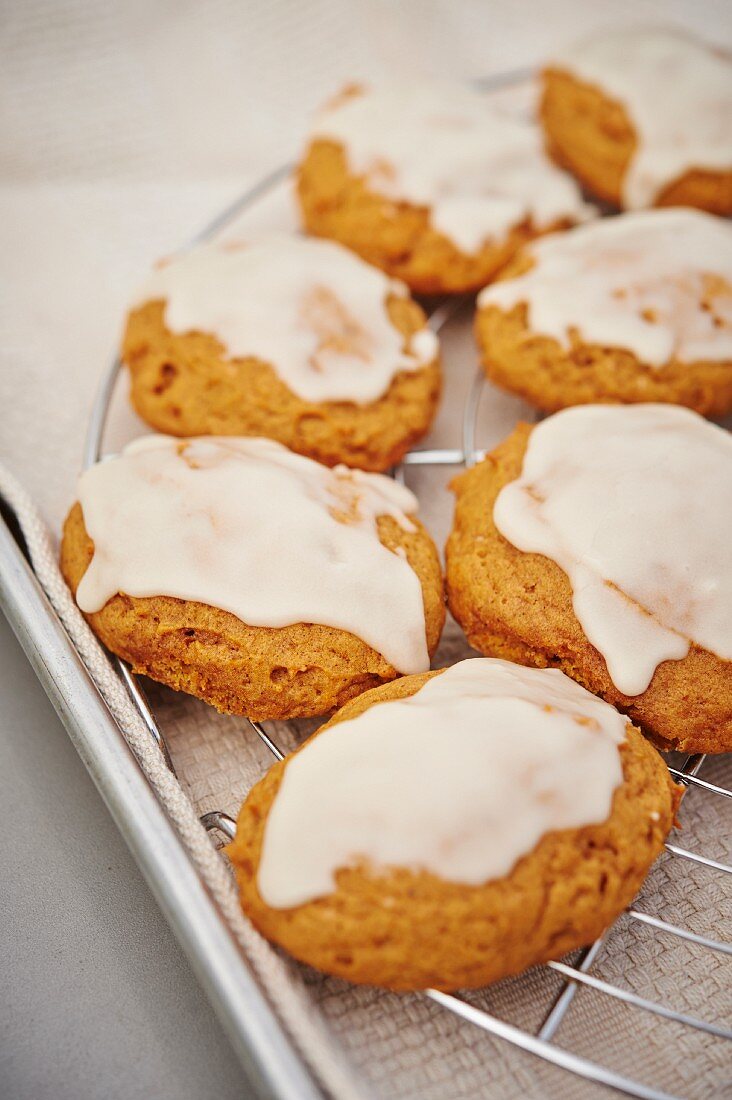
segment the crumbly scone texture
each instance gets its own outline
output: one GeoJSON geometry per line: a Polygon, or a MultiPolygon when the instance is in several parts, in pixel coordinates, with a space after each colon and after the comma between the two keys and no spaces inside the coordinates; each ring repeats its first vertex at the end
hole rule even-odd
{"type": "Polygon", "coordinates": [[[487,243],[475,254],[467,255],[431,225],[429,208],[385,198],[370,190],[365,179],[349,173],[345,149],[338,142],[317,140],[311,143],[297,172],[297,190],[304,224],[309,233],[338,241],[393,276],[401,279],[414,291],[421,294],[465,293],[477,290],[487,284],[524,243],[546,232],[569,227],[570,221],[562,220],[540,232],[529,220],[515,226],[505,238],[487,243]]]}
{"type": "MultiPolygon", "coordinates": [[[[131,374],[131,401],[142,419],[161,432],[178,436],[213,434],[220,435],[264,436],[282,443],[292,450],[331,466],[341,463],[371,471],[383,471],[398,463],[406,452],[428,431],[437,407],[441,386],[441,373],[438,360],[413,371],[399,371],[384,396],[364,406],[349,402],[309,402],[294,394],[278,375],[274,366],[254,358],[231,358],[216,336],[198,331],[175,334],[166,327],[164,301],[150,301],[131,311],[128,317],[121,354],[131,374]]],[[[408,345],[411,336],[425,326],[425,314],[412,299],[389,296],[386,305],[391,320],[408,345]]]]}
{"type": "MultiPolygon", "coordinates": [[[[327,626],[300,623],[282,628],[251,627],[229,613],[202,603],[163,596],[136,598],[119,593],[98,612],[85,615],[92,628],[107,648],[128,662],[136,672],[200,698],[225,713],[245,715],[256,720],[296,718],[328,714],[365,690],[398,677],[398,671],[365,642],[345,631],[327,626]]],[[[439,640],[445,616],[442,574],[437,551],[425,529],[414,519],[415,531],[405,531],[389,516],[377,519],[380,541],[391,550],[402,549],[422,584],[428,649],[432,655],[439,640]]],[[[84,524],[82,508],[77,501],[65,521],[61,551],[61,570],[74,595],[92,557],[94,548],[84,524]]]]}
{"type": "MultiPolygon", "coordinates": [[[[547,833],[532,851],[520,859],[509,875],[477,887],[448,882],[433,874],[400,868],[377,870],[362,865],[337,871],[335,892],[291,909],[272,909],[265,904],[256,886],[267,818],[288,761],[276,763],[250,793],[240,811],[235,840],[226,848],[237,875],[243,909],[261,932],[299,960],[350,981],[401,990],[474,988],[516,973],[593,941],[634,898],[673,823],[678,794],[659,755],[630,724],[626,743],[621,746],[624,781],[614,795],[610,818],[601,825],[547,833]]],[[[315,735],[381,702],[411,696],[436,672],[406,678],[368,692],[347,705],[315,735]]]]}
{"type": "Polygon", "coordinates": [[[571,586],[567,575],[555,562],[541,555],[519,551],[498,532],[493,520],[493,506],[500,489],[520,476],[531,427],[522,423],[508,439],[476,466],[457,476],[451,484],[457,496],[454,523],[446,547],[447,592],[450,610],[478,651],[529,666],[557,668],[625,713],[663,749],[716,753],[732,750],[732,679],[730,664],[694,644],[684,659],[660,663],[645,693],[630,697],[619,692],[610,678],[604,658],[587,639],[573,611],[571,586]]]}
{"type": "MultiPolygon", "coordinates": [[[[570,406],[588,403],[625,403],[656,402],[682,405],[708,416],[725,416],[732,408],[732,364],[730,360],[686,362],[673,359],[659,368],[645,363],[628,349],[585,343],[576,329],[569,333],[569,348],[554,339],[531,331],[528,304],[522,301],[508,310],[492,304],[476,310],[475,330],[483,367],[488,378],[498,386],[520,396],[545,411],[552,412],[570,406]]],[[[531,268],[533,262],[525,255],[520,255],[506,267],[500,279],[517,277],[531,268]]]]}
{"type": "MultiPolygon", "coordinates": [[[[549,152],[560,166],[568,170],[596,197],[616,206],[622,206],[622,182],[637,144],[637,134],[625,107],[594,85],[583,82],[567,71],[549,67],[543,73],[540,113],[549,152]]],[[[667,185],[657,197],[654,206],[690,206],[721,215],[732,214],[732,172],[692,169],[667,185]]]]}

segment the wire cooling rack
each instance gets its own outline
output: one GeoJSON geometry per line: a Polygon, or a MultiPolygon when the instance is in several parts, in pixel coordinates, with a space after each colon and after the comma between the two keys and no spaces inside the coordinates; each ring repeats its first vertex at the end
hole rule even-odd
{"type": "MultiPolygon", "coordinates": [[[[554,1040],[558,1029],[572,1007],[580,986],[673,1023],[726,1040],[732,1040],[732,1029],[675,1010],[660,1000],[649,999],[594,975],[592,969],[606,945],[610,930],[579,954],[574,965],[558,960],[544,964],[563,981],[538,1029],[532,1032],[511,1024],[458,996],[431,989],[423,994],[441,1007],[491,1035],[577,1076],[641,1100],[681,1100],[676,1096],[626,1076],[562,1047],[554,1040]]],[[[414,468],[467,468],[481,460],[485,452],[478,447],[478,423],[481,400],[488,388],[482,371],[478,370],[463,410],[461,446],[454,448],[428,448],[409,452],[392,475],[404,482],[414,468]]],[[[105,431],[122,364],[116,357],[103,378],[91,415],[84,452],[84,468],[109,456],[104,447],[105,431]]],[[[290,173],[289,166],[277,170],[235,201],[185,247],[210,240],[233,224],[242,213],[273,191],[290,173]]],[[[732,943],[713,939],[631,906],[621,918],[650,927],[657,935],[673,937],[694,945],[699,951],[732,955],[732,943]]],[[[115,667],[169,768],[174,771],[165,737],[137,679],[125,663],[115,657],[115,667]]],[[[698,754],[668,764],[670,773],[686,789],[697,788],[705,798],[732,798],[732,790],[701,777],[706,756],[698,754]]],[[[668,841],[666,851],[675,860],[702,865],[711,874],[731,875],[732,866],[668,841]]],[[[469,299],[451,298],[427,306],[430,328],[439,334],[466,305],[469,299]]],[[[236,822],[223,811],[214,810],[201,816],[204,827],[232,839],[236,822]]],[[[276,761],[286,756],[264,724],[244,718],[243,723],[259,738],[276,761]]],[[[522,72],[482,83],[500,89],[526,77],[522,72]]]]}

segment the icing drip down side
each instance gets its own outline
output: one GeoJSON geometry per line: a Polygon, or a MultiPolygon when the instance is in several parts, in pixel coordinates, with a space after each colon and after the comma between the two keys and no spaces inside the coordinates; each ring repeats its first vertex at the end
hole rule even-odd
{"type": "Polygon", "coordinates": [[[84,613],[98,612],[117,592],[134,597],[168,596],[203,603],[234,614],[250,626],[277,627],[307,622],[338,628],[354,634],[384,656],[401,673],[421,672],[429,667],[421,584],[405,558],[385,548],[378,538],[377,517],[392,516],[406,531],[414,528],[407,514],[416,510],[416,497],[389,478],[339,467],[330,470],[271,441],[257,438],[204,437],[183,441],[155,435],[130,444],[120,455],[87,470],[80,479],[78,496],[95,553],[77,591],[77,602],[84,613]]]}
{"type": "Polygon", "coordinates": [[[593,212],[582,200],[580,190],[571,178],[554,166],[544,153],[539,129],[532,123],[498,112],[486,97],[457,83],[420,83],[388,85],[343,96],[319,115],[310,139],[338,142],[345,148],[350,172],[365,177],[370,190],[387,198],[429,208],[432,225],[466,254],[476,253],[488,242],[505,237],[511,229],[531,218],[536,228],[544,228],[561,219],[582,220],[593,212]]]}
{"type": "Polygon", "coordinates": [[[286,909],[334,892],[337,870],[364,863],[374,873],[396,868],[430,872],[447,881],[477,886],[508,874],[521,857],[533,850],[547,832],[603,823],[610,814],[614,792],[623,780],[618,746],[625,740],[625,718],[557,670],[531,670],[497,659],[479,658],[461,662],[433,677],[412,697],[375,704],[358,716],[326,729],[289,760],[267,819],[257,883],[265,904],[286,909]]]}
{"type": "Polygon", "coordinates": [[[584,342],[630,350],[645,364],[659,368],[670,362],[732,361],[732,226],[722,219],[689,209],[671,209],[621,215],[536,241],[527,250],[534,264],[526,274],[499,282],[482,290],[478,300],[479,307],[496,306],[505,310],[525,301],[531,331],[552,337],[568,347],[573,329],[584,342]]]}
{"type": "Polygon", "coordinates": [[[604,657],[610,678],[621,693],[632,697],[645,691],[661,661],[683,659],[693,643],[727,661],[732,660],[732,572],[728,563],[732,541],[732,436],[692,412],[673,406],[648,404],[633,406],[586,406],[567,409],[541,422],[531,432],[520,478],[504,487],[495,501],[493,517],[499,532],[521,551],[542,554],[559,564],[572,585],[574,611],[588,639],[604,657]]]}
{"type": "Polygon", "coordinates": [[[275,234],[250,243],[205,244],[182,253],[157,267],[136,297],[136,306],[155,300],[165,300],[165,325],[176,334],[199,332],[217,336],[230,358],[255,358],[271,365],[290,390],[305,401],[370,403],[384,396],[398,372],[416,370],[435,361],[438,351],[437,339],[426,326],[407,340],[392,323],[386,310],[389,296],[406,297],[407,288],[333,242],[275,234]]]}
{"type": "Polygon", "coordinates": [[[624,204],[632,209],[651,205],[667,185],[694,169],[732,171],[732,63],[728,56],[715,52],[689,36],[671,29],[634,27],[630,30],[604,32],[565,50],[552,60],[551,67],[568,71],[587,84],[591,84],[624,106],[637,135],[637,146],[623,183],[624,204]]]}

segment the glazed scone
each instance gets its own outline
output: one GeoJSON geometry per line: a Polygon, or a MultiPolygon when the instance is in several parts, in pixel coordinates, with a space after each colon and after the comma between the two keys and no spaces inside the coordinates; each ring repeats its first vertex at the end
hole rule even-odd
{"type": "Polygon", "coordinates": [[[221,711],[258,719],[303,717],[328,713],[360,692],[402,674],[425,670],[439,639],[445,615],[440,563],[433,542],[413,515],[417,501],[408,490],[383,476],[339,468],[330,470],[271,441],[253,438],[202,438],[183,441],[155,435],[138,441],[81,475],[78,498],[65,523],[61,552],[61,570],[92,628],[107,647],[145,675],[205,700],[221,711]]]}
{"type": "Polygon", "coordinates": [[[457,84],[435,82],[389,85],[377,89],[349,88],[318,116],[298,172],[297,185],[304,224],[310,233],[336,239],[421,294],[467,292],[484,286],[524,242],[547,230],[566,227],[590,215],[573,180],[551,164],[543,150],[540,133],[535,125],[498,112],[486,96],[457,84]]]}
{"type": "Polygon", "coordinates": [[[732,410],[732,226],[725,220],[690,209],[666,209],[620,215],[545,238],[528,246],[478,298],[476,333],[484,368],[491,381],[549,412],[571,405],[599,402],[666,402],[684,405],[706,415],[721,416],[732,410]]]}
{"type": "Polygon", "coordinates": [[[374,690],[349,703],[294,754],[274,766],[250,793],[240,811],[235,839],[227,849],[237,875],[243,908],[262,933],[300,960],[341,978],[398,990],[476,988],[593,941],[633,899],[670,830],[679,796],[660,757],[627,720],[556,670],[527,669],[498,660],[473,659],[439,672],[407,678],[374,690]]]}
{"type": "Polygon", "coordinates": [[[692,752],[732,751],[732,577],[728,552],[732,537],[732,436],[684,408],[651,404],[627,407],[583,406],[562,411],[534,426],[522,425],[481,463],[455,478],[456,512],[446,551],[448,603],[475,649],[530,665],[557,667],[625,713],[663,748],[692,752]]]}
{"type": "Polygon", "coordinates": [[[437,340],[406,288],[335,243],[275,234],[257,241],[203,245],[186,251],[159,266],[140,291],[127,321],[121,354],[131,374],[131,400],[141,417],[159,431],[182,436],[205,434],[266,436],[327,465],[342,464],[378,472],[397,464],[407,450],[428,431],[437,407],[441,381],[437,340]]]}
{"type": "Polygon", "coordinates": [[[603,200],[628,209],[663,205],[692,206],[723,215],[732,213],[732,64],[729,57],[680,32],[666,28],[634,27],[600,33],[558,54],[545,69],[540,112],[549,148],[558,163],[572,171],[587,189],[603,200]]]}

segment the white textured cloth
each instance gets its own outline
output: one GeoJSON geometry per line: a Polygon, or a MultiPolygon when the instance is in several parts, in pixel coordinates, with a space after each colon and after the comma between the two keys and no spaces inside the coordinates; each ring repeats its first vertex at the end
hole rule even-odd
{"type": "MultiPolygon", "coordinates": [[[[435,0],[387,0],[250,3],[216,0],[204,4],[134,0],[117,6],[86,0],[7,2],[2,6],[0,46],[0,221],[3,291],[0,307],[0,456],[30,491],[55,533],[71,500],[93,393],[118,336],[127,297],[153,259],[177,247],[249,183],[296,151],[310,110],[346,79],[377,77],[397,70],[470,77],[538,62],[552,47],[609,21],[605,7],[554,0],[542,4],[435,0]]],[[[216,896],[220,900],[290,1031],[329,1092],[346,1097],[357,1085],[384,1097],[436,1100],[461,1097],[578,1097],[604,1093],[494,1041],[420,996],[397,996],[351,987],[285,961],[265,945],[238,913],[228,874],[196,822],[196,814],[215,808],[234,813],[245,791],[271,761],[238,721],[220,716],[196,701],[155,688],[153,697],[185,791],[163,769],[110,672],[110,666],[69,601],[53,565],[54,550],[29,502],[5,473],[1,487],[19,506],[42,578],[216,896]],[[345,1080],[336,1047],[344,1050],[351,1070],[345,1080]]],[[[557,1037],[562,1045],[682,1097],[721,1097],[732,1085],[724,1043],[582,990],[557,1037]]],[[[620,920],[595,970],[601,977],[709,1020],[727,1023],[732,1015],[732,965],[723,957],[620,920]]],[[[732,909],[721,878],[711,871],[664,857],[652,875],[638,906],[702,933],[732,939],[732,909]]],[[[611,20],[676,20],[718,42],[732,39],[732,16],[725,0],[616,0],[611,20]]],[[[538,1026],[560,984],[558,976],[539,970],[471,996],[471,1000],[523,1026],[538,1026]]],[[[729,862],[732,805],[694,790],[683,803],[683,846],[729,862]]],[[[453,328],[446,355],[447,399],[431,440],[455,447],[460,408],[473,376],[475,354],[468,324],[453,328]]],[[[428,525],[442,542],[449,518],[448,470],[409,475],[428,525]]],[[[524,410],[520,403],[493,392],[483,407],[480,444],[498,439],[524,410]]],[[[109,431],[112,445],[142,429],[119,396],[109,431]]],[[[444,662],[467,652],[454,628],[439,651],[444,662]]],[[[730,785],[730,758],[711,763],[706,774],[730,785]]],[[[276,730],[283,746],[294,743],[292,729],[276,730]]]]}

